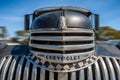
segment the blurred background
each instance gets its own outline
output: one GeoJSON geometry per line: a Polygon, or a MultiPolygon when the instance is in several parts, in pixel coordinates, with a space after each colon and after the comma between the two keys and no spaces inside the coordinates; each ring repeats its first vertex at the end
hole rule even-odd
{"type": "Polygon", "coordinates": [[[119,16],[120,12],[120,4],[119,6],[120,1],[118,0],[83,0],[48,0],[13,0],[0,0],[0,35],[0,40],[1,42],[5,42],[9,44],[28,44],[29,38],[29,32],[24,30],[24,16],[25,14],[29,14],[31,13],[35,10],[39,8],[53,6],[76,6],[85,8],[90,10],[94,13],[98,13],[100,16],[100,30],[98,31],[96,31],[96,40],[109,41],[109,40],[111,41],[109,42],[116,44],[110,40],[113,40],[119,43],[120,39],[120,20],[119,16]]]}

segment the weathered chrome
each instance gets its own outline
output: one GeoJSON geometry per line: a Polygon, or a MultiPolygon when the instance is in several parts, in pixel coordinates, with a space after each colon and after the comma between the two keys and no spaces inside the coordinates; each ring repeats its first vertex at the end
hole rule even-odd
{"type": "MultiPolygon", "coordinates": [[[[118,77],[115,77],[119,80],[120,80],[120,75],[119,77],[120,73],[120,62],[119,64],[115,58],[112,58],[113,63],[112,63],[116,72],[116,76],[118,77]]],[[[119,61],[120,61],[120,60],[119,59],[119,61]]]]}
{"type": "Polygon", "coordinates": [[[102,70],[101,69],[102,72],[103,80],[109,80],[109,75],[107,67],[103,59],[104,58],[100,58],[100,66],[102,70]]]}
{"type": "Polygon", "coordinates": [[[16,76],[15,77],[16,80],[20,80],[21,78],[22,73],[23,75],[22,71],[23,66],[24,64],[23,65],[24,62],[24,58],[25,60],[24,55],[20,60],[17,66],[16,76]]]}
{"type": "Polygon", "coordinates": [[[52,37],[54,36],[41,36],[33,37],[32,35],[31,40],[38,40],[51,41],[85,41],[94,40],[94,37],[84,36],[86,37],[74,36],[66,37],[56,36],[52,37]]]}
{"type": "Polygon", "coordinates": [[[49,72],[49,80],[54,80],[54,72],[49,72]]]}
{"type": "Polygon", "coordinates": [[[58,26],[60,30],[64,30],[67,29],[66,20],[64,16],[60,16],[59,25],[58,26]]]}
{"type": "Polygon", "coordinates": [[[1,69],[6,59],[4,56],[0,61],[0,72],[1,70],[1,69]]]}
{"type": "Polygon", "coordinates": [[[37,73],[37,67],[38,66],[34,65],[32,71],[32,76],[31,80],[37,80],[37,75],[36,77],[37,73]]]}
{"type": "Polygon", "coordinates": [[[68,28],[65,30],[60,30],[57,28],[44,28],[44,29],[30,30],[31,33],[49,33],[47,32],[52,33],[74,33],[72,32],[77,33],[93,33],[93,30],[89,29],[79,28],[68,28]]]}
{"type": "Polygon", "coordinates": [[[45,80],[45,70],[43,69],[41,69],[40,74],[40,80],[45,80]]]}
{"type": "Polygon", "coordinates": [[[29,44],[31,49],[29,54],[27,56],[27,54],[22,56],[18,55],[10,55],[3,57],[0,61],[0,80],[120,80],[120,58],[111,57],[105,56],[96,56],[95,53],[95,41],[94,32],[91,27],[91,22],[89,18],[91,14],[92,13],[88,10],[83,9],[74,7],[60,7],[56,8],[50,8],[39,10],[34,13],[34,15],[38,17],[34,21],[30,32],[30,40],[29,44]],[[49,20],[54,20],[50,22],[52,23],[50,25],[49,20]],[[49,9],[53,11],[51,11],[47,10],[49,9]],[[41,14],[45,13],[45,15],[41,14]],[[34,23],[37,22],[38,24],[34,23]],[[46,26],[41,26],[44,25],[46,26]]]}
{"type": "Polygon", "coordinates": [[[68,73],[58,73],[58,80],[68,80],[68,73]]]}
{"type": "Polygon", "coordinates": [[[102,73],[100,71],[100,67],[98,62],[95,62],[95,67],[94,65],[95,73],[95,80],[101,80],[101,75],[102,73]]]}
{"type": "Polygon", "coordinates": [[[106,63],[108,67],[108,73],[109,71],[110,76],[110,80],[116,80],[115,73],[115,71],[111,62],[109,58],[104,59],[106,60],[106,63]],[[108,65],[109,65],[110,66],[108,66],[108,65]]]}
{"type": "Polygon", "coordinates": [[[37,57],[41,59],[43,59],[47,61],[59,63],[71,63],[79,61],[87,58],[96,52],[94,50],[95,45],[94,40],[94,34],[93,30],[89,29],[77,28],[79,29],[75,28],[68,28],[65,30],[60,30],[55,28],[51,29],[53,28],[48,29],[44,28],[46,29],[38,29],[35,33],[34,28],[31,32],[31,36],[30,38],[31,40],[29,46],[30,44],[31,49],[30,51],[37,57]],[[80,58],[69,60],[65,60],[67,59],[62,60],[53,58],[50,57],[62,57],[66,58],[70,57],[73,58],[71,57],[75,58],[73,57],[78,57],[80,58]],[[74,44],[73,41],[77,43],[77,42],[80,43],[82,40],[83,42],[82,44],[74,44]],[[56,43],[59,42],[64,43],[62,44],[52,44],[52,43],[56,43]],[[42,41],[46,42],[46,44],[42,43],[38,43],[42,41]],[[64,35],[67,35],[68,33],[72,35],[66,36],[64,35]],[[67,44],[65,43],[69,42],[72,44],[67,44]],[[81,36],[77,36],[78,33],[81,36]],[[73,51],[72,54],[69,52],[73,51]],[[55,34],[54,36],[50,34],[55,34]],[[83,50],[83,52],[79,51],[82,50],[83,50]],[[51,44],[48,43],[52,42],[51,44]],[[48,51],[51,50],[52,52],[48,51]],[[42,35],[43,34],[45,35],[42,35]],[[92,42],[89,42],[90,41],[92,42]],[[75,52],[76,51],[78,52],[75,52]],[[67,52],[69,53],[66,53],[67,52]]]}
{"type": "Polygon", "coordinates": [[[77,79],[76,78],[76,72],[72,72],[71,75],[71,80],[77,79]]]}
{"type": "Polygon", "coordinates": [[[7,56],[1,59],[0,61],[3,65],[0,70],[1,71],[0,76],[0,80],[30,80],[28,79],[35,80],[45,80],[47,78],[49,80],[70,80],[68,79],[75,80],[87,80],[85,79],[90,80],[119,80],[120,78],[120,62],[119,64],[120,59],[119,58],[109,57],[98,57],[98,60],[93,64],[89,65],[86,67],[84,67],[76,71],[66,72],[57,72],[46,70],[40,67],[39,63],[37,64],[35,64],[33,60],[29,59],[28,56],[24,57],[24,56],[21,57],[17,55],[15,56],[7,56]],[[47,71],[47,75],[46,73],[47,71]]]}
{"type": "Polygon", "coordinates": [[[60,63],[64,63],[62,62],[67,63],[76,62],[82,60],[87,58],[85,57],[88,57],[94,53],[94,50],[87,52],[81,53],[77,53],[62,55],[64,54],[59,54],[55,53],[57,54],[53,53],[42,52],[38,52],[31,50],[32,54],[33,53],[40,58],[46,60],[46,61],[50,61],[60,63]],[[67,56],[71,57],[78,56],[81,57],[75,60],[68,60],[70,61],[64,60],[64,61],[60,59],[55,59],[55,60],[47,57],[51,56],[49,57],[55,57],[56,56],[57,57],[58,56],[62,58],[63,57],[69,57],[67,56]],[[73,56],[73,54],[74,54],[74,55],[73,56]],[[88,54],[89,54],[89,55],[88,56],[88,54]]]}
{"type": "Polygon", "coordinates": [[[92,44],[89,44],[77,45],[72,46],[74,45],[64,45],[66,46],[62,45],[47,45],[43,44],[45,45],[39,44],[30,44],[30,46],[35,48],[42,49],[55,50],[63,51],[64,50],[72,50],[70,49],[74,50],[79,49],[84,49],[93,48],[94,46],[93,42],[92,44]]]}
{"type": "Polygon", "coordinates": [[[85,75],[84,77],[85,72],[84,74],[84,69],[81,69],[79,72],[79,80],[85,80],[85,75]]]}
{"type": "Polygon", "coordinates": [[[15,65],[16,67],[16,62],[18,62],[18,58],[20,57],[16,56],[15,57],[12,61],[10,65],[9,71],[8,72],[8,76],[10,76],[6,78],[9,80],[13,80],[13,77],[15,76],[13,76],[15,72],[15,67],[16,69],[15,65]]]}
{"type": "Polygon", "coordinates": [[[11,61],[12,57],[13,56],[8,56],[7,60],[6,60],[4,65],[3,66],[2,73],[1,71],[2,74],[0,75],[1,77],[0,76],[1,80],[5,80],[5,79],[7,75],[6,75],[11,61]]]}
{"type": "Polygon", "coordinates": [[[25,65],[24,73],[23,80],[28,80],[29,78],[29,74],[30,62],[28,60],[25,65]]]}
{"type": "Polygon", "coordinates": [[[91,66],[90,65],[87,69],[87,74],[88,76],[87,75],[87,80],[93,80],[93,71],[91,66]]]}

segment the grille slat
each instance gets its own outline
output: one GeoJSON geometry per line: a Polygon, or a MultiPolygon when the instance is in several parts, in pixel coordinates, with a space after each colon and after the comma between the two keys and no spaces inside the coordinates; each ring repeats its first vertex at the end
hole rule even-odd
{"type": "Polygon", "coordinates": [[[48,45],[42,44],[44,45],[40,44],[30,44],[30,46],[35,48],[40,49],[53,50],[63,51],[64,50],[65,51],[70,50],[74,50],[83,49],[94,48],[94,44],[92,43],[93,44],[89,44],[79,45],[73,45],[75,46],[71,45],[48,45]]]}
{"type": "Polygon", "coordinates": [[[21,76],[23,73],[22,74],[22,69],[25,64],[23,63],[25,62],[24,58],[25,60],[24,55],[20,60],[17,66],[16,77],[15,75],[15,80],[21,80],[21,76]]]}
{"type": "Polygon", "coordinates": [[[93,71],[91,66],[90,65],[87,69],[87,80],[93,80],[93,71]]]}
{"type": "Polygon", "coordinates": [[[83,69],[79,71],[79,80],[85,80],[85,74],[84,76],[85,72],[84,74],[84,69],[83,69]]]}
{"type": "Polygon", "coordinates": [[[54,80],[54,72],[49,72],[49,80],[54,80]]]}
{"type": "Polygon", "coordinates": [[[87,40],[89,41],[47,41],[35,40],[31,40],[31,44],[43,44],[56,45],[78,45],[82,44],[80,45],[84,44],[88,44],[93,43],[93,39],[92,41],[87,40]]]}
{"type": "Polygon", "coordinates": [[[8,76],[7,79],[8,80],[13,80],[14,75],[15,71],[16,64],[19,58],[18,56],[15,56],[10,65],[10,66],[8,73],[9,78],[8,76]]]}
{"type": "Polygon", "coordinates": [[[56,53],[61,54],[65,54],[78,53],[88,52],[94,50],[94,48],[83,49],[71,50],[64,51],[54,50],[44,49],[40,49],[32,47],[31,46],[31,50],[33,50],[37,52],[45,52],[50,53],[54,53],[58,54],[56,53]]]}
{"type": "Polygon", "coordinates": [[[57,30],[59,29],[55,29],[49,28],[51,29],[47,28],[46,29],[32,30],[31,33],[49,33],[47,32],[52,33],[93,33],[93,30],[89,29],[77,28],[68,28],[67,30],[63,31],[57,30]]]}
{"type": "Polygon", "coordinates": [[[95,72],[94,77],[95,75],[95,80],[101,80],[101,76],[100,67],[98,63],[99,62],[95,62],[94,70],[95,72]]]}
{"type": "Polygon", "coordinates": [[[71,75],[71,80],[75,80],[76,78],[76,72],[72,72],[71,75]]]}
{"type": "Polygon", "coordinates": [[[64,37],[60,36],[36,36],[38,37],[34,36],[31,36],[31,40],[37,40],[50,41],[83,41],[94,40],[94,37],[86,36],[81,36],[83,37],[77,36],[68,36],[70,37],[66,36],[68,37],[62,36],[64,37]]]}
{"type": "Polygon", "coordinates": [[[109,75],[107,67],[105,63],[105,62],[101,56],[100,61],[101,62],[99,62],[102,74],[101,73],[102,77],[102,80],[109,80],[109,76],[108,73],[109,75]]]}
{"type": "Polygon", "coordinates": [[[43,69],[41,69],[40,74],[40,80],[45,80],[45,70],[43,69]]]}
{"type": "Polygon", "coordinates": [[[115,58],[112,58],[112,63],[114,67],[116,74],[117,78],[116,76],[117,79],[115,80],[120,80],[120,65],[115,58]]]}
{"type": "Polygon", "coordinates": [[[7,61],[6,59],[4,66],[3,64],[3,68],[1,72],[2,74],[0,76],[1,80],[6,80],[7,76],[7,73],[12,59],[12,56],[8,56],[7,61]]]}
{"type": "Polygon", "coordinates": [[[90,33],[32,33],[31,36],[92,36],[94,34],[90,33]]]}
{"type": "Polygon", "coordinates": [[[31,80],[37,80],[37,67],[38,66],[34,65],[32,71],[32,76],[31,80]]]}
{"type": "Polygon", "coordinates": [[[24,73],[23,80],[28,80],[29,76],[29,72],[30,62],[28,60],[25,65],[24,73]]]}
{"type": "Polygon", "coordinates": [[[1,71],[1,70],[6,60],[6,58],[4,56],[0,61],[0,73],[1,71]]]}
{"type": "Polygon", "coordinates": [[[16,71],[16,75],[12,77],[19,77],[14,80],[31,80],[27,78],[29,77],[33,76],[32,79],[33,80],[43,80],[47,79],[46,77],[50,78],[47,80],[119,80],[120,78],[120,65],[118,61],[119,61],[119,59],[110,57],[99,57],[99,59],[93,64],[88,66],[88,67],[81,69],[77,71],[67,72],[59,72],[47,71],[43,69],[42,69],[38,66],[35,64],[31,62],[23,56],[22,57],[16,56],[9,56],[2,58],[0,62],[3,63],[3,67],[0,70],[1,71],[0,76],[0,80],[13,80],[10,76],[12,76],[16,71]],[[77,73],[79,72],[79,79],[76,78],[76,76],[78,77],[77,73]],[[20,71],[22,70],[24,71],[24,75],[23,72],[20,71]],[[29,75],[30,72],[33,75],[29,75]],[[40,76],[40,79],[36,77],[40,76]],[[17,64],[18,62],[18,66],[16,66],[17,64]],[[21,75],[23,74],[23,76],[19,76],[21,75]],[[11,72],[9,71],[14,70],[11,72]],[[30,66],[33,65],[33,67],[30,66]],[[17,70],[14,69],[16,68],[17,70]],[[37,72],[40,71],[39,73],[37,72]],[[7,77],[9,78],[4,78],[7,77]],[[26,78],[22,78],[25,77],[26,77],[26,78]],[[20,61],[19,59],[20,57],[20,61]],[[4,73],[4,77],[3,75],[4,73]],[[23,68],[24,67],[26,68],[23,68]]]}
{"type": "Polygon", "coordinates": [[[109,58],[105,58],[106,63],[108,70],[110,78],[110,80],[116,80],[115,72],[112,64],[109,58]]]}

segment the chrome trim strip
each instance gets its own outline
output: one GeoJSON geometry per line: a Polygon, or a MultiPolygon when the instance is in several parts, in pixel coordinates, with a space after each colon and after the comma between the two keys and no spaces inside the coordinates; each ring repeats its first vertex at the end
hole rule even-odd
{"type": "Polygon", "coordinates": [[[23,80],[28,80],[29,78],[29,74],[30,62],[28,60],[25,65],[24,73],[23,80]]]}
{"type": "Polygon", "coordinates": [[[3,70],[2,68],[1,75],[0,76],[1,80],[5,80],[5,79],[7,75],[6,75],[9,68],[10,63],[12,59],[12,56],[8,56],[7,60],[6,60],[4,65],[3,66],[3,70]]]}
{"type": "Polygon", "coordinates": [[[71,80],[76,80],[76,72],[71,72],[71,80]]]}
{"type": "MultiPolygon", "coordinates": [[[[46,55],[51,55],[64,56],[62,55],[64,54],[57,53],[52,53],[44,52],[40,52],[32,50],[29,51],[34,54],[46,55]]],[[[73,54],[76,55],[82,55],[86,54],[84,55],[94,53],[94,50],[90,50],[92,51],[78,53],[66,54],[65,53],[64,55],[69,56],[73,56],[73,54]]],[[[38,55],[36,55],[36,56],[37,56],[38,55]]]]}
{"type": "Polygon", "coordinates": [[[6,57],[3,57],[0,61],[0,73],[1,71],[1,70],[6,60],[6,57]]]}
{"type": "Polygon", "coordinates": [[[87,80],[93,80],[93,71],[91,66],[90,65],[87,69],[87,80]]]}
{"type": "Polygon", "coordinates": [[[77,28],[68,28],[65,30],[60,30],[57,28],[47,28],[45,29],[46,28],[42,29],[30,30],[31,33],[71,33],[72,32],[77,33],[81,32],[79,33],[93,33],[93,30],[89,29],[77,28]]]}
{"type": "Polygon", "coordinates": [[[79,58],[74,60],[64,60],[64,63],[70,63],[75,62],[88,58],[89,56],[94,54],[96,52],[93,50],[88,52],[80,53],[79,53],[65,54],[60,54],[56,53],[55,55],[55,53],[51,53],[39,52],[31,50],[31,54],[32,53],[39,58],[40,58],[47,61],[55,62],[59,63],[63,63],[63,60],[57,59],[55,60],[51,58],[48,57],[50,56],[51,57],[55,56],[58,57],[78,57],[79,55],[79,58]],[[74,54],[74,56],[72,55],[74,54]]]}
{"type": "Polygon", "coordinates": [[[112,64],[109,58],[107,57],[105,58],[108,69],[109,74],[110,76],[110,80],[116,80],[115,72],[112,64]]]}
{"type": "Polygon", "coordinates": [[[45,80],[45,71],[46,70],[42,69],[40,71],[40,80],[45,80]]]}
{"type": "Polygon", "coordinates": [[[120,80],[120,65],[115,58],[112,58],[114,68],[116,72],[117,79],[120,80]]]}
{"type": "Polygon", "coordinates": [[[39,44],[32,44],[31,42],[30,46],[35,48],[42,49],[55,50],[63,51],[63,50],[67,51],[65,50],[73,50],[84,49],[93,48],[94,46],[93,42],[92,44],[88,44],[78,45],[53,45],[39,44]]]}
{"type": "Polygon", "coordinates": [[[33,65],[32,74],[32,76],[31,80],[37,80],[37,66],[35,65],[33,65]]]}
{"type": "Polygon", "coordinates": [[[19,57],[17,56],[15,56],[14,59],[13,58],[11,65],[10,63],[10,68],[8,72],[8,76],[10,77],[7,77],[7,80],[13,80],[13,76],[14,78],[13,74],[15,73],[15,69],[16,63],[17,62],[19,57]]]}
{"type": "Polygon", "coordinates": [[[102,72],[103,80],[109,80],[109,75],[107,74],[109,74],[105,63],[102,57],[100,57],[100,66],[102,70],[102,72]]]}
{"type": "Polygon", "coordinates": [[[85,80],[84,69],[81,69],[79,72],[79,80],[85,80]]]}
{"type": "Polygon", "coordinates": [[[94,37],[86,36],[31,36],[30,39],[33,40],[38,40],[51,41],[85,41],[94,40],[94,37]]]}
{"type": "Polygon", "coordinates": [[[22,69],[25,57],[24,59],[24,55],[20,60],[18,64],[16,73],[15,80],[20,80],[21,79],[22,69]]]}
{"type": "Polygon", "coordinates": [[[101,76],[100,67],[98,63],[98,62],[99,61],[95,62],[95,73],[94,77],[95,75],[95,80],[101,80],[101,76]]]}
{"type": "Polygon", "coordinates": [[[49,80],[54,80],[54,72],[50,71],[49,72],[49,80]]]}

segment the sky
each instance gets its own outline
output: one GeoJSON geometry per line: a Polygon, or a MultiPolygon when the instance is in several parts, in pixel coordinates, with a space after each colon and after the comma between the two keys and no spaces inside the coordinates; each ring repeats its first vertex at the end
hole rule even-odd
{"type": "Polygon", "coordinates": [[[24,28],[24,15],[27,14],[31,13],[37,9],[45,7],[54,6],[76,6],[88,9],[91,11],[93,12],[91,13],[96,13],[100,15],[100,26],[110,26],[115,29],[118,30],[120,30],[120,0],[0,0],[0,26],[6,26],[7,30],[8,37],[13,37],[15,36],[15,32],[18,30],[23,30],[24,28]]]}

